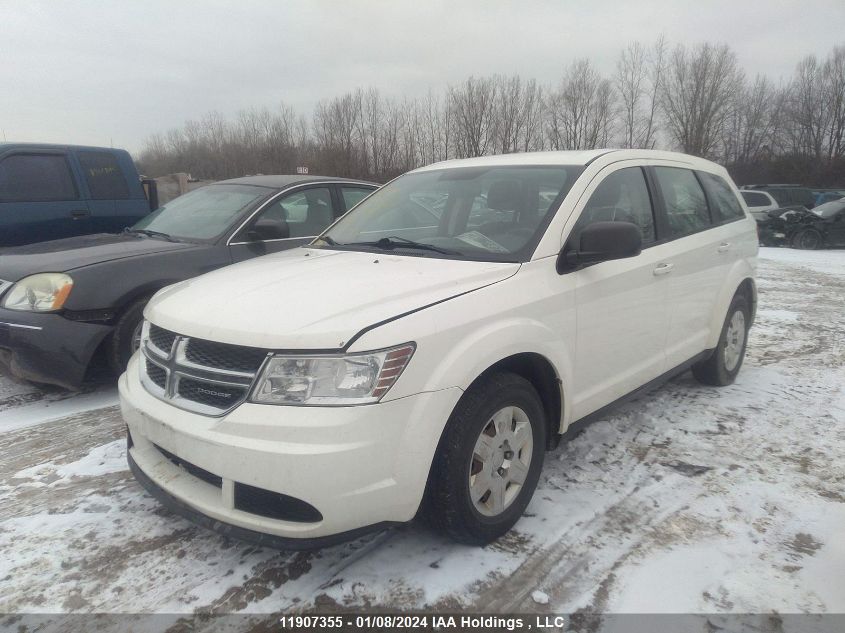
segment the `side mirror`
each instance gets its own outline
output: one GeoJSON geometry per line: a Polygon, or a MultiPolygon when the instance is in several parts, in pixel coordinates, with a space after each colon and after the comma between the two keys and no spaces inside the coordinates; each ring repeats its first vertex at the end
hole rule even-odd
{"type": "Polygon", "coordinates": [[[556,267],[559,274],[570,272],[591,264],[612,260],[634,257],[640,254],[642,247],[642,235],[641,230],[637,225],[627,222],[596,222],[586,226],[581,232],[578,247],[574,248],[570,243],[565,244],[558,257],[556,267]]]}
{"type": "Polygon", "coordinates": [[[288,223],[283,220],[278,220],[271,218],[259,218],[247,233],[247,238],[251,241],[264,241],[276,239],[284,239],[290,237],[290,231],[288,223]]]}

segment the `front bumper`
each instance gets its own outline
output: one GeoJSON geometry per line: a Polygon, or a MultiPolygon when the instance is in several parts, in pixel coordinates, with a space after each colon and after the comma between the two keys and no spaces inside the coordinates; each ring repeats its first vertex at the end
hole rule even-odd
{"type": "Polygon", "coordinates": [[[149,394],[139,382],[137,355],[119,381],[121,408],[131,436],[130,465],[141,483],[171,509],[208,527],[238,538],[293,549],[328,545],[371,528],[412,519],[421,502],[432,458],[445,423],[462,393],[458,387],[370,405],[349,407],[302,407],[242,404],[224,417],[212,418],[173,407],[149,394]],[[294,498],[315,508],[320,514],[317,520],[283,520],[236,508],[237,487],[244,485],[294,498]],[[188,464],[179,466],[173,458],[188,464]]]}
{"type": "Polygon", "coordinates": [[[55,313],[36,313],[17,311],[0,308],[0,359],[7,365],[14,376],[31,381],[58,385],[73,390],[80,387],[91,358],[99,345],[112,328],[108,325],[71,321],[55,313]]]}

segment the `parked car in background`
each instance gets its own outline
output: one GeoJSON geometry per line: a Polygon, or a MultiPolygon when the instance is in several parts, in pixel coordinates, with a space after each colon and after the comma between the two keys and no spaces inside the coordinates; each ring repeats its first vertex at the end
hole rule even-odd
{"type": "Polygon", "coordinates": [[[757,223],[761,245],[782,245],[805,249],[816,249],[826,247],[838,247],[845,246],[845,198],[823,204],[809,211],[802,207],[790,209],[777,209],[769,212],[768,220],[757,223]]]}
{"type": "Polygon", "coordinates": [[[95,233],[117,232],[133,224],[151,211],[140,177],[130,156],[125,150],[99,147],[21,143],[0,143],[0,248],[95,233]]]}
{"type": "Polygon", "coordinates": [[[144,306],[156,291],[171,284],[235,262],[305,244],[378,186],[372,183],[332,178],[293,176],[257,176],[218,182],[176,198],[121,233],[83,236],[0,250],[0,354],[16,376],[37,382],[56,384],[73,390],[79,387],[94,352],[102,348],[111,367],[119,374],[138,345],[144,306]]]}
{"type": "Polygon", "coordinates": [[[766,191],[772,196],[781,208],[796,206],[802,206],[809,209],[815,206],[815,196],[809,188],[800,185],[784,184],[757,184],[755,185],[745,185],[740,189],[745,190],[766,191]]]}
{"type": "Polygon", "coordinates": [[[814,193],[816,196],[815,202],[816,206],[823,204],[827,202],[838,200],[845,198],[845,191],[833,191],[828,190],[824,191],[815,191],[814,193]]]}
{"type": "Polygon", "coordinates": [[[757,222],[769,220],[768,212],[780,208],[777,202],[767,191],[753,191],[741,190],[740,193],[746,204],[750,212],[757,222]]]}
{"type": "Polygon", "coordinates": [[[754,279],[758,246],[755,226],[724,167],[683,154],[637,150],[594,150],[501,155],[433,164],[401,176],[365,200],[306,247],[238,264],[162,290],[147,305],[141,345],[119,382],[122,414],[128,426],[128,462],[136,478],[169,509],[225,534],[283,548],[324,546],[420,514],[442,532],[463,543],[486,544],[508,531],[522,515],[534,492],[546,452],[566,431],[622,399],[690,368],[707,385],[729,385],[739,372],[757,301],[754,279]]]}
{"type": "Polygon", "coordinates": [[[811,215],[804,217],[789,239],[792,246],[797,248],[814,249],[825,247],[845,247],[845,199],[839,199],[822,204],[812,209],[811,215]]]}

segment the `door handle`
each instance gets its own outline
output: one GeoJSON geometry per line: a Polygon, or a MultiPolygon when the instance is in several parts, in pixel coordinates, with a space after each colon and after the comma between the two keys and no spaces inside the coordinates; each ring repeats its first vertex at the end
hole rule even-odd
{"type": "Polygon", "coordinates": [[[75,210],[70,212],[71,217],[75,220],[84,218],[89,216],[90,212],[87,210],[75,210]]]}
{"type": "Polygon", "coordinates": [[[653,274],[656,276],[660,276],[668,274],[673,270],[675,264],[667,263],[661,263],[653,269],[653,274]]]}
{"type": "Polygon", "coordinates": [[[729,251],[732,245],[728,242],[722,242],[719,246],[717,250],[719,253],[723,253],[729,251]]]}

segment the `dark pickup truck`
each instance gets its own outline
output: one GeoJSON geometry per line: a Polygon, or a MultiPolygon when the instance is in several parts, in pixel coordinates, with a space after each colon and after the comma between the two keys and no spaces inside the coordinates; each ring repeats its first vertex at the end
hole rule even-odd
{"type": "Polygon", "coordinates": [[[117,232],[133,224],[146,215],[157,205],[154,195],[148,200],[136,167],[126,150],[98,147],[20,143],[0,143],[0,247],[14,246],[95,233],[117,232]]]}

